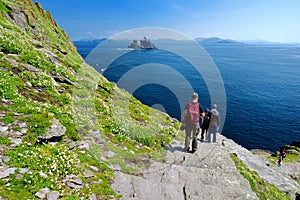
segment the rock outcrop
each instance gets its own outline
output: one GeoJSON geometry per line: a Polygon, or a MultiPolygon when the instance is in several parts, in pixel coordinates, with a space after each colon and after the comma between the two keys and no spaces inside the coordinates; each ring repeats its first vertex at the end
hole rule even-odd
{"type": "Polygon", "coordinates": [[[45,134],[39,136],[39,139],[44,140],[60,140],[63,135],[65,134],[66,130],[66,129],[58,120],[54,118],[52,121],[52,125],[47,129],[45,134]]]}
{"type": "Polygon", "coordinates": [[[234,163],[231,159],[226,149],[219,144],[213,144],[203,143],[199,144],[199,150],[194,154],[182,153],[181,145],[177,143],[167,150],[166,163],[153,162],[148,170],[144,171],[138,175],[131,175],[120,172],[115,172],[116,177],[113,186],[114,189],[123,196],[122,199],[138,199],[142,200],[159,199],[172,199],[176,200],[200,199],[239,199],[243,200],[250,199],[258,199],[256,195],[252,190],[248,182],[236,171],[234,163]]]}
{"type": "Polygon", "coordinates": [[[296,194],[300,192],[300,187],[299,183],[292,178],[291,175],[296,173],[298,177],[300,172],[300,167],[299,163],[288,164],[292,166],[287,172],[284,166],[282,170],[276,166],[269,165],[265,157],[263,156],[253,154],[248,150],[239,145],[233,141],[222,136],[221,138],[226,149],[231,153],[235,153],[240,160],[251,170],[255,170],[259,175],[262,179],[266,180],[270,183],[275,185],[278,188],[287,194],[294,199],[296,198],[296,194]]]}
{"type": "Polygon", "coordinates": [[[134,40],[128,47],[128,48],[137,50],[142,49],[157,49],[157,47],[150,41],[151,40],[145,37],[142,38],[144,39],[138,40],[134,40]]]}

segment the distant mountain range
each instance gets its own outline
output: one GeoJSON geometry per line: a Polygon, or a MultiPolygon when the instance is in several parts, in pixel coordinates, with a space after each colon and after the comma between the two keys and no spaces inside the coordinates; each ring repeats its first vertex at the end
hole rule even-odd
{"type": "MultiPolygon", "coordinates": [[[[276,44],[273,42],[271,42],[263,40],[246,40],[240,41],[229,39],[225,39],[217,37],[211,37],[207,38],[203,37],[196,37],[198,38],[193,39],[201,44],[276,44]]],[[[82,40],[74,41],[74,44],[77,46],[90,46],[88,47],[94,46],[94,47],[101,43],[102,42],[108,38],[102,38],[100,39],[86,39],[82,40]]],[[[166,40],[168,39],[163,39],[166,40]]]]}
{"type": "Polygon", "coordinates": [[[242,42],[229,39],[224,39],[217,37],[203,38],[205,37],[199,37],[194,39],[201,44],[213,44],[217,43],[221,44],[220,43],[224,44],[231,43],[244,43],[242,42]]]}

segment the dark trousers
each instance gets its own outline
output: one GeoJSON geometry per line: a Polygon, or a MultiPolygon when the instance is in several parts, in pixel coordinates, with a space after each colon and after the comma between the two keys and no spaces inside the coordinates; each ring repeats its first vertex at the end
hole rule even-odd
{"type": "Polygon", "coordinates": [[[202,126],[201,137],[202,141],[204,138],[204,134],[205,136],[206,140],[208,137],[207,132],[208,134],[208,127],[206,127],[202,126]]]}

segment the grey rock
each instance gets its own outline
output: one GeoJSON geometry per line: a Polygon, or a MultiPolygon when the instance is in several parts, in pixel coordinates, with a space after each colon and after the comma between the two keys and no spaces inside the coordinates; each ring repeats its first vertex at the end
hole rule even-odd
{"type": "Polygon", "coordinates": [[[1,159],[3,163],[11,161],[10,160],[10,158],[6,156],[2,156],[1,159]]]}
{"type": "Polygon", "coordinates": [[[61,63],[58,61],[59,59],[55,54],[48,50],[43,48],[44,49],[40,49],[47,55],[48,55],[52,63],[53,63],[58,66],[61,66],[61,63]]]}
{"type": "Polygon", "coordinates": [[[0,128],[0,132],[4,132],[8,130],[8,127],[7,126],[3,126],[1,127],[0,128]]]}
{"type": "Polygon", "coordinates": [[[72,182],[67,182],[67,185],[72,188],[75,189],[80,189],[84,187],[82,185],[78,185],[72,182]]]}
{"type": "Polygon", "coordinates": [[[14,67],[18,67],[18,62],[14,59],[9,58],[5,58],[9,63],[10,65],[14,67]]]}
{"type": "Polygon", "coordinates": [[[15,147],[21,144],[22,143],[22,139],[20,138],[13,138],[9,137],[9,140],[13,143],[9,146],[14,147],[15,147]]]}
{"type": "Polygon", "coordinates": [[[114,156],[115,154],[115,153],[111,151],[107,151],[109,152],[106,152],[106,157],[110,158],[114,156]]]}
{"type": "Polygon", "coordinates": [[[66,130],[66,128],[58,121],[60,120],[58,120],[54,118],[53,120],[52,118],[52,125],[47,129],[45,134],[40,136],[39,135],[39,139],[43,139],[48,140],[55,137],[61,137],[65,134],[66,130]]]}
{"type": "Polygon", "coordinates": [[[95,194],[92,194],[89,196],[89,200],[97,200],[97,198],[95,194]]]}
{"type": "Polygon", "coordinates": [[[82,184],[83,184],[82,180],[77,176],[73,174],[69,175],[67,175],[63,181],[67,183],[67,185],[73,188],[82,188],[82,184]]]}
{"type": "Polygon", "coordinates": [[[96,171],[96,172],[100,170],[96,167],[91,165],[90,168],[95,171],[96,171]]]}
{"type": "Polygon", "coordinates": [[[168,152],[164,163],[153,162],[148,169],[144,170],[140,176],[127,174],[119,171],[115,171],[115,178],[112,186],[117,192],[121,194],[123,200],[132,199],[146,200],[149,199],[171,199],[175,200],[190,199],[234,199],[247,200],[258,199],[247,180],[243,178],[237,170],[236,172],[235,165],[228,153],[221,144],[214,145],[206,143],[202,143],[198,145],[198,151],[194,154],[189,154],[179,151],[180,147],[175,145],[168,152]]]}
{"type": "Polygon", "coordinates": [[[46,198],[47,194],[51,192],[50,191],[49,188],[43,188],[41,189],[37,192],[35,194],[36,197],[40,199],[42,199],[46,198]]]}
{"type": "Polygon", "coordinates": [[[26,83],[29,87],[33,87],[32,86],[31,82],[27,81],[26,83]]]}
{"type": "Polygon", "coordinates": [[[83,173],[85,178],[90,178],[95,176],[94,173],[87,169],[86,170],[85,168],[83,173]]]}
{"type": "Polygon", "coordinates": [[[25,67],[25,71],[26,70],[33,72],[37,74],[41,73],[40,72],[38,69],[31,65],[23,63],[21,63],[21,65],[24,69],[25,67]]]}
{"type": "Polygon", "coordinates": [[[17,131],[15,132],[14,133],[15,136],[20,138],[20,137],[24,135],[22,132],[17,131]]]}
{"type": "Polygon", "coordinates": [[[30,172],[29,169],[25,168],[20,168],[19,171],[21,174],[29,173],[30,172]]]}
{"type": "Polygon", "coordinates": [[[69,150],[71,150],[75,148],[76,147],[76,143],[73,141],[72,141],[67,144],[69,148],[69,150]]]}
{"type": "Polygon", "coordinates": [[[19,124],[19,126],[21,129],[26,128],[27,128],[27,124],[26,123],[23,123],[19,124]]]}
{"type": "Polygon", "coordinates": [[[24,136],[25,132],[26,134],[28,130],[27,128],[23,128],[22,127],[21,132],[24,136]]]}
{"type": "Polygon", "coordinates": [[[47,200],[57,200],[59,196],[59,192],[57,191],[53,191],[47,194],[47,200]]]}
{"type": "Polygon", "coordinates": [[[7,168],[2,171],[0,171],[0,179],[2,179],[6,178],[11,174],[15,173],[16,168],[7,168]]]}
{"type": "Polygon", "coordinates": [[[77,145],[78,148],[82,150],[89,150],[89,146],[90,146],[88,142],[86,141],[80,141],[77,145]]]}
{"type": "Polygon", "coordinates": [[[18,26],[24,31],[26,30],[27,22],[27,20],[26,15],[22,12],[20,12],[15,6],[15,10],[14,8],[13,12],[10,13],[10,16],[15,24],[18,26]]]}
{"type": "Polygon", "coordinates": [[[6,99],[3,98],[1,99],[2,103],[9,103],[10,101],[6,99]]]}
{"type": "Polygon", "coordinates": [[[52,76],[55,81],[59,83],[64,83],[70,85],[74,85],[74,83],[70,80],[64,77],[56,75],[57,76],[52,76]]]}
{"type": "MultiPolygon", "coordinates": [[[[274,185],[281,190],[287,194],[294,200],[296,196],[296,192],[298,192],[300,188],[300,185],[296,181],[292,179],[288,173],[285,173],[285,170],[281,170],[276,166],[269,166],[265,165],[266,159],[265,157],[257,155],[252,154],[251,152],[241,146],[237,144],[233,141],[222,136],[219,136],[225,139],[224,140],[225,147],[229,152],[234,153],[235,153],[242,162],[251,170],[257,171],[259,176],[263,179],[274,185]]],[[[284,162],[283,167],[283,169],[285,164],[284,162]]],[[[293,168],[296,169],[297,171],[297,168],[293,168]]]]}

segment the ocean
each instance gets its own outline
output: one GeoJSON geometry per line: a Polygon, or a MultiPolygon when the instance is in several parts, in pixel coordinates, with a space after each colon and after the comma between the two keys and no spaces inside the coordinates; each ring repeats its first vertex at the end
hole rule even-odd
{"type": "MultiPolygon", "coordinates": [[[[202,46],[212,58],[218,68],[223,80],[225,86],[227,106],[226,117],[222,134],[248,149],[263,149],[271,151],[277,151],[281,145],[289,144],[293,141],[300,141],[300,45],[284,44],[253,44],[233,43],[225,44],[213,43],[211,44],[203,44],[202,46]]],[[[211,101],[208,89],[202,77],[194,71],[189,62],[167,51],[157,49],[155,50],[146,50],[130,51],[117,59],[102,73],[108,80],[116,82],[128,71],[146,63],[159,63],[174,68],[187,79],[193,88],[200,96],[200,102],[205,109],[211,107],[211,101]]],[[[150,106],[163,110],[173,117],[179,119],[181,111],[176,95],[169,88],[173,86],[178,88],[178,83],[169,81],[168,87],[155,83],[150,83],[143,85],[135,90],[133,95],[142,102],[150,106]]],[[[75,43],[80,54],[85,58],[96,45],[93,43],[75,43]]],[[[147,77],[147,71],[142,75],[147,77]]]]}

